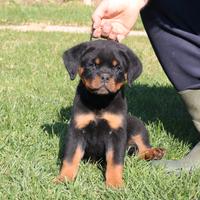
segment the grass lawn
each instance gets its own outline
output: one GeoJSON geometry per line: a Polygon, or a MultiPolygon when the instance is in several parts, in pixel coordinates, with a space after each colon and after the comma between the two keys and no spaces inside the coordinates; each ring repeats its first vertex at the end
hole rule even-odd
{"type": "MultiPolygon", "coordinates": [[[[94,7],[87,6],[83,4],[80,2],[67,2],[69,3],[59,4],[38,4],[28,5],[12,3],[7,4],[9,3],[0,4],[0,24],[13,24],[36,23],[42,23],[53,24],[64,25],[68,24],[72,25],[91,26],[91,16],[94,10],[94,7]]],[[[134,27],[135,30],[143,30],[143,26],[140,18],[134,27]]]]}
{"type": "MultiPolygon", "coordinates": [[[[145,199],[158,200],[162,199],[189,200],[200,199],[200,169],[191,174],[183,173],[179,175],[166,173],[163,168],[153,168],[148,162],[142,161],[135,157],[126,157],[124,173],[125,187],[119,190],[106,189],[103,175],[97,164],[81,163],[77,178],[74,183],[55,185],[52,181],[59,171],[59,150],[70,119],[70,110],[78,79],[71,82],[62,63],[61,56],[64,50],[80,42],[88,40],[88,35],[79,34],[27,32],[23,33],[8,31],[0,31],[0,44],[1,48],[0,55],[0,148],[0,199],[68,199],[72,200],[81,199],[94,200],[99,199],[103,200],[112,199],[140,200],[145,199]]],[[[150,134],[152,145],[167,148],[167,153],[165,158],[178,159],[188,152],[197,139],[196,134],[189,117],[181,101],[163,73],[152,51],[147,38],[143,37],[130,37],[123,42],[133,49],[140,58],[144,66],[144,71],[141,77],[134,83],[132,88],[127,88],[129,112],[139,117],[145,122],[150,134]]]]}

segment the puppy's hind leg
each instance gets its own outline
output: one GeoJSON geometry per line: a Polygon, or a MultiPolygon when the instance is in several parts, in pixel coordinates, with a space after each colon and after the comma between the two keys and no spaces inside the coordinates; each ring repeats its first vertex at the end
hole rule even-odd
{"type": "Polygon", "coordinates": [[[133,151],[132,147],[136,146],[138,151],[138,154],[141,159],[148,160],[158,160],[162,158],[165,152],[166,151],[162,148],[152,148],[150,144],[148,133],[148,132],[144,125],[142,121],[137,118],[133,116],[128,115],[127,120],[127,132],[128,138],[127,142],[129,150],[128,152],[129,156],[133,151]]]}

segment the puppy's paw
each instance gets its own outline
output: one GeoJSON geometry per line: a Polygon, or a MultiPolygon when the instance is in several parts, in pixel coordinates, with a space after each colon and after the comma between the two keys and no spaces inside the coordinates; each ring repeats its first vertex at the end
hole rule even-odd
{"type": "Polygon", "coordinates": [[[112,178],[114,179],[110,179],[106,180],[106,186],[112,188],[121,188],[125,185],[124,184],[122,179],[112,178]]]}
{"type": "Polygon", "coordinates": [[[53,183],[57,184],[61,184],[61,183],[65,182],[66,178],[63,176],[59,176],[61,175],[57,176],[57,177],[53,179],[53,183]]]}
{"type": "Polygon", "coordinates": [[[164,155],[166,151],[164,148],[151,148],[143,152],[139,155],[140,157],[141,158],[145,160],[158,160],[162,159],[162,158],[164,155]]]}
{"type": "Polygon", "coordinates": [[[53,179],[53,183],[58,184],[65,183],[66,182],[70,182],[74,181],[74,178],[60,175],[57,176],[57,177],[53,179]]]}

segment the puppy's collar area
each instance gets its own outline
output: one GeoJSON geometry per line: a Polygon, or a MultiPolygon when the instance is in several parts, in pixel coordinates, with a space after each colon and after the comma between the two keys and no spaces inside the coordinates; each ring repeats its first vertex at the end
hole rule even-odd
{"type": "Polygon", "coordinates": [[[110,93],[106,95],[99,95],[91,92],[86,88],[82,82],[81,81],[77,89],[77,94],[81,100],[81,101],[84,105],[90,109],[95,110],[100,110],[108,107],[112,103],[119,98],[125,98],[124,93],[124,92],[123,88],[115,93],[110,93]]]}

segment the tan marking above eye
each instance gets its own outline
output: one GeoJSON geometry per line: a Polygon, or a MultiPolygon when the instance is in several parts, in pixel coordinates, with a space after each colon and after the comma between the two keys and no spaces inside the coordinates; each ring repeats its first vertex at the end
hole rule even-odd
{"type": "Polygon", "coordinates": [[[112,64],[114,67],[118,65],[118,61],[114,59],[112,60],[112,64]]]}
{"type": "Polygon", "coordinates": [[[106,112],[102,114],[101,118],[107,121],[107,122],[112,129],[117,129],[123,126],[123,115],[119,114],[114,114],[112,113],[106,112]]]}
{"type": "Polygon", "coordinates": [[[99,59],[98,56],[95,60],[95,64],[98,65],[101,63],[100,57],[99,59]]]}
{"type": "Polygon", "coordinates": [[[79,129],[81,129],[87,126],[91,121],[95,121],[95,117],[94,113],[88,113],[86,114],[79,114],[75,115],[74,119],[75,123],[75,127],[79,129]]]}

